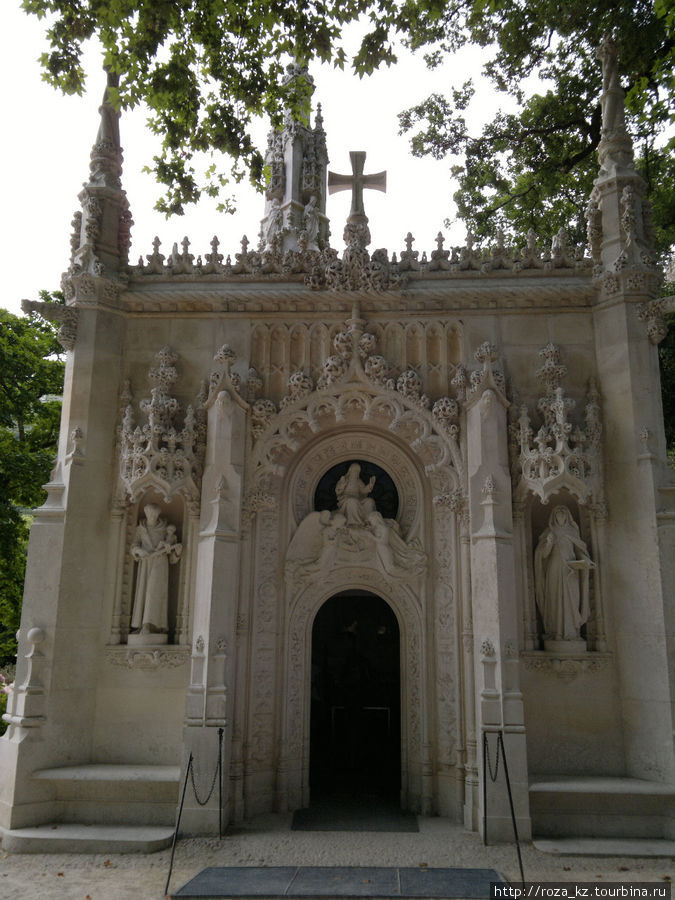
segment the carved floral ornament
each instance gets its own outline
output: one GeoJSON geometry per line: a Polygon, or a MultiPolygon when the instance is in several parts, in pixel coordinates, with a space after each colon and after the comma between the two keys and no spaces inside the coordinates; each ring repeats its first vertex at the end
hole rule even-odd
{"type": "Polygon", "coordinates": [[[567,368],[561,362],[559,349],[552,343],[538,351],[543,364],[536,374],[546,390],[536,406],[544,421],[535,436],[526,405],[521,406],[518,421],[512,428],[512,436],[518,445],[516,465],[520,478],[516,491],[516,499],[521,499],[529,492],[535,494],[546,504],[550,497],[564,490],[576,497],[579,503],[602,503],[601,432],[599,397],[593,378],[589,383],[585,413],[585,429],[568,421],[576,402],[565,395],[561,383],[567,374],[567,368]]]}

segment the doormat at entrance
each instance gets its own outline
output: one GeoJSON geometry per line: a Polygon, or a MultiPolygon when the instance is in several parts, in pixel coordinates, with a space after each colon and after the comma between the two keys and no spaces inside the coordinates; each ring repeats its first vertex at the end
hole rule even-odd
{"type": "Polygon", "coordinates": [[[386,804],[379,802],[367,805],[361,805],[350,802],[342,802],[335,800],[326,800],[321,802],[313,802],[309,808],[296,810],[293,815],[291,829],[298,831],[344,831],[367,832],[419,832],[417,815],[401,811],[397,803],[386,804]]]}
{"type": "Polygon", "coordinates": [[[287,898],[412,898],[481,900],[490,896],[490,883],[504,883],[504,879],[492,869],[360,867],[208,867],[171,895],[175,898],[192,899],[228,900],[238,898],[268,898],[272,900],[287,898]]]}

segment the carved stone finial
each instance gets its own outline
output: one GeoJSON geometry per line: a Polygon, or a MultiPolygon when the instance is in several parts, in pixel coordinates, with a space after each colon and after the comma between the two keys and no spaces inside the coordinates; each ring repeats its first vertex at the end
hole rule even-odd
{"type": "Polygon", "coordinates": [[[116,89],[119,84],[119,77],[108,70],[107,75],[107,84],[99,111],[100,121],[97,136],[90,155],[90,184],[104,186],[119,190],[121,186],[120,178],[122,173],[122,153],[119,126],[120,113],[113,107],[110,101],[111,89],[116,89]]]}
{"type": "Polygon", "coordinates": [[[602,136],[598,149],[598,155],[601,166],[601,173],[612,174],[618,170],[633,169],[633,152],[632,143],[625,126],[624,92],[620,84],[618,69],[618,48],[613,38],[607,34],[595,54],[602,63],[603,81],[603,90],[600,100],[602,112],[602,136]]]}

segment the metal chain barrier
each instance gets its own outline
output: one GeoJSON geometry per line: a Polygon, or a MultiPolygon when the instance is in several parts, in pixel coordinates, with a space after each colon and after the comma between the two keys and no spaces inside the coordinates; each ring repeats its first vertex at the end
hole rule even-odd
{"type": "Polygon", "coordinates": [[[165,895],[168,895],[169,885],[172,873],[176,846],[185,798],[188,783],[188,779],[190,779],[195,800],[199,806],[204,807],[211,799],[217,782],[219,789],[219,837],[223,838],[222,812],[223,762],[223,742],[224,728],[220,727],[218,731],[218,740],[219,744],[218,759],[209,791],[207,797],[202,800],[199,796],[195,782],[194,769],[194,757],[191,751],[190,753],[186,770],[176,823],[173,836],[169,869],[165,889],[165,895]]]}
{"type": "Polygon", "coordinates": [[[220,755],[219,757],[209,791],[205,799],[200,798],[196,787],[194,771],[194,761],[191,756],[188,767],[190,774],[190,778],[193,791],[194,797],[198,805],[202,807],[206,806],[213,794],[216,784],[216,780],[220,774],[221,762],[220,755]]]}
{"type": "Polygon", "coordinates": [[[498,734],[494,774],[493,772],[490,760],[489,750],[489,746],[487,738],[487,733],[484,733],[484,748],[485,752],[484,754],[488,772],[492,782],[495,784],[498,776],[500,757],[500,751],[502,744],[500,740],[501,736],[501,733],[498,734]]]}
{"type": "Polygon", "coordinates": [[[497,732],[497,741],[494,774],[490,760],[488,737],[488,732],[483,731],[483,837],[484,845],[488,845],[487,834],[487,778],[488,772],[492,782],[496,784],[499,768],[500,756],[503,761],[503,765],[516,847],[521,880],[524,886],[524,873],[516,820],[506,754],[502,730],[497,732]]]}

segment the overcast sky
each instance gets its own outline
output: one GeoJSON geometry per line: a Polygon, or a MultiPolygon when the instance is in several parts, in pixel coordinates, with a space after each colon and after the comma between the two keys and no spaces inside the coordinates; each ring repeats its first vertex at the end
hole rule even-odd
{"type": "MultiPolygon", "coordinates": [[[[0,69],[5,137],[0,146],[0,159],[4,182],[2,215],[4,267],[2,306],[17,312],[22,297],[35,298],[39,289],[56,289],[68,264],[71,215],[78,207],[77,195],[88,174],[89,154],[98,126],[98,109],[105,84],[98,54],[93,47],[86,60],[90,87],[85,97],[64,97],[41,80],[38,57],[46,48],[43,23],[21,11],[20,0],[4,0],[0,48],[0,69]]],[[[398,135],[397,113],[435,91],[446,92],[480,69],[480,54],[467,51],[433,72],[427,72],[422,59],[403,53],[401,64],[362,80],[326,66],[311,68],[316,84],[315,101],[322,103],[331,170],[349,173],[349,150],[363,150],[367,152],[366,173],[387,170],[387,194],[368,190],[364,198],[372,235],[371,249],[383,247],[400,253],[408,230],[416,237],[415,249],[431,251],[438,231],[443,229],[449,244],[463,244],[464,226],[459,222],[449,231],[443,228],[444,219],[455,215],[449,169],[452,162],[412,158],[407,137],[398,135]]],[[[206,199],[184,216],[168,220],[152,209],[159,192],[151,176],[141,172],[143,165],[152,159],[154,139],[145,127],[141,109],[122,116],[121,129],[125,160],[123,178],[133,216],[131,260],[151,252],[152,237],[159,235],[164,253],[169,254],[173,242],[189,236],[194,254],[208,252],[211,236],[218,234],[221,252],[235,254],[243,233],[256,244],[264,199],[251,188],[236,187],[239,211],[235,216],[217,213],[214,202],[206,199]]],[[[330,195],[326,212],[331,220],[333,245],[342,251],[342,228],[349,211],[349,192],[330,195]]],[[[490,118],[504,100],[484,91],[476,113],[482,118],[490,118]]],[[[267,124],[260,122],[259,137],[264,149],[267,124]]]]}

